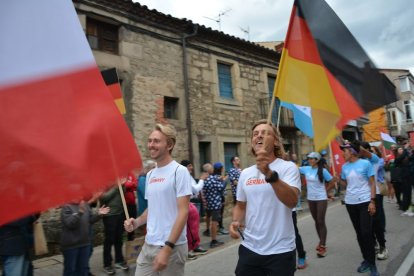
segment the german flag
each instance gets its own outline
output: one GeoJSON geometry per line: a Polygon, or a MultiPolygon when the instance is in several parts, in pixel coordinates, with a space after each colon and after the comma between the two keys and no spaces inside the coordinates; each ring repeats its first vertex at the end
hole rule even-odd
{"type": "Polygon", "coordinates": [[[122,95],[122,92],[117,73],[116,68],[113,68],[102,71],[101,72],[102,76],[105,82],[105,83],[110,91],[113,98],[118,109],[122,115],[126,113],[126,110],[124,102],[122,95]]]}
{"type": "Polygon", "coordinates": [[[274,93],[281,101],[311,107],[314,132],[314,143],[317,150],[324,148],[339,133],[349,120],[355,119],[377,108],[397,100],[394,86],[384,75],[380,73],[366,53],[336,14],[324,0],[295,0],[282,54],[277,80],[274,93]]]}

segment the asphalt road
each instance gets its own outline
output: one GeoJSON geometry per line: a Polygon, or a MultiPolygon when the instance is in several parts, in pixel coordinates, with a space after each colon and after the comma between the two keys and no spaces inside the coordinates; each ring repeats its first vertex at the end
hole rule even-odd
{"type": "MultiPolygon", "coordinates": [[[[341,203],[337,200],[328,204],[327,218],[328,236],[327,243],[328,253],[325,258],[316,258],[315,248],[318,242],[313,220],[308,212],[306,201],[303,205],[305,211],[298,212],[298,227],[303,240],[307,256],[308,267],[303,270],[298,270],[295,274],[300,276],[309,275],[333,276],[368,275],[368,273],[362,274],[357,273],[356,269],[362,260],[361,254],[356,240],[356,236],[345,208],[341,203]]],[[[401,276],[414,275],[413,265],[414,261],[414,217],[402,217],[394,204],[384,203],[387,223],[387,231],[386,236],[389,253],[389,259],[376,262],[381,275],[396,275],[401,276]]],[[[238,258],[237,253],[239,241],[233,240],[227,235],[219,235],[219,239],[225,242],[223,246],[210,250],[208,254],[200,256],[196,260],[188,261],[186,265],[186,276],[225,276],[234,275],[234,271],[238,258]]],[[[35,268],[34,275],[49,276],[62,275],[63,267],[63,259],[61,255],[57,255],[34,261],[35,268]]],[[[95,275],[106,275],[102,270],[102,246],[94,247],[94,252],[90,260],[91,271],[95,275]]],[[[127,272],[117,270],[116,275],[134,275],[135,268],[134,263],[127,272]]],[[[210,238],[201,235],[201,243],[203,247],[208,248],[210,238]]],[[[201,222],[200,233],[205,229],[205,224],[201,222]]],[[[231,218],[225,218],[225,226],[230,223],[231,218]]]]}
{"type": "MultiPolygon", "coordinates": [[[[308,212],[303,212],[300,216],[298,222],[299,230],[303,240],[305,249],[307,252],[307,260],[308,264],[307,268],[296,272],[296,275],[336,275],[340,276],[359,275],[364,275],[356,272],[356,269],[362,260],[361,254],[356,240],[356,236],[345,207],[338,201],[329,204],[326,218],[328,230],[328,237],[327,241],[328,253],[325,258],[318,258],[315,252],[315,248],[318,242],[313,220],[308,212]]],[[[395,204],[384,203],[386,215],[386,237],[389,256],[388,260],[377,261],[377,266],[381,275],[414,275],[413,265],[414,259],[414,217],[400,217],[401,211],[397,210],[395,204]]],[[[212,252],[193,261],[188,262],[186,266],[186,276],[207,276],[218,275],[223,276],[234,275],[234,269],[237,262],[237,258],[238,242],[228,242],[225,248],[212,252]]]]}

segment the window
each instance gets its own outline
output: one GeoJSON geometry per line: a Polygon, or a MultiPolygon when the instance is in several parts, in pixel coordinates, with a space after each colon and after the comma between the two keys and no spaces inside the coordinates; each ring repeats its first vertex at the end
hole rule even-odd
{"type": "Polygon", "coordinates": [[[231,65],[220,63],[218,63],[219,88],[220,96],[220,97],[228,99],[233,99],[232,77],[231,72],[231,65]]]}
{"type": "Polygon", "coordinates": [[[201,166],[209,162],[211,162],[210,147],[210,142],[199,142],[199,148],[200,164],[201,166]]]}
{"type": "Polygon", "coordinates": [[[87,19],[87,24],[86,33],[89,44],[92,49],[99,50],[116,54],[118,53],[118,26],[88,18],[87,19]]]}
{"type": "Polygon", "coordinates": [[[232,168],[232,164],[230,161],[230,160],[232,157],[237,155],[238,157],[238,143],[224,143],[224,151],[225,167],[225,171],[227,172],[232,168]]]}
{"type": "Polygon", "coordinates": [[[412,119],[411,106],[411,102],[407,100],[405,101],[404,102],[404,106],[406,122],[408,123],[412,123],[412,119]]]}
{"type": "Polygon", "coordinates": [[[178,109],[178,98],[170,97],[164,97],[164,118],[171,119],[178,119],[177,111],[178,109]]]}
{"type": "Polygon", "coordinates": [[[403,77],[399,77],[400,89],[401,92],[405,92],[410,91],[410,85],[408,76],[401,76],[403,77]]]}
{"type": "Polygon", "coordinates": [[[388,111],[388,117],[389,123],[392,127],[393,126],[397,125],[397,117],[396,110],[392,109],[388,111]]]}

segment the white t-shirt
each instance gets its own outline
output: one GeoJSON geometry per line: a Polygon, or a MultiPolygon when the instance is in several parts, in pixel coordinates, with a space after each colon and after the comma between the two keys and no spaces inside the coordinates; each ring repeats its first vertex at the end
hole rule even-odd
{"type": "Polygon", "coordinates": [[[349,162],[345,163],[342,167],[341,175],[341,179],[346,180],[347,184],[345,199],[345,203],[353,205],[371,201],[371,187],[369,183],[369,177],[374,176],[375,174],[373,167],[369,161],[363,159],[359,159],[354,162],[349,162]]]}
{"type": "Polygon", "coordinates": [[[318,168],[314,168],[311,166],[303,166],[299,168],[300,172],[300,174],[304,175],[306,179],[307,191],[307,199],[310,200],[316,201],[321,200],[327,200],[327,194],[325,186],[325,182],[328,182],[332,180],[332,177],[330,173],[324,168],[323,169],[323,176],[324,182],[320,182],[319,179],[317,172],[318,172],[318,168]]]}
{"type": "MultiPolygon", "coordinates": [[[[167,165],[162,167],[156,167],[147,174],[146,182],[145,197],[148,201],[147,234],[145,240],[148,244],[163,246],[168,239],[176,219],[178,213],[177,202],[177,198],[184,196],[191,195],[191,185],[193,180],[186,167],[182,166],[174,160],[167,165]]],[[[176,243],[178,245],[187,243],[186,234],[186,227],[184,227],[183,231],[176,243]]]]}
{"type": "MultiPolygon", "coordinates": [[[[255,165],[243,170],[240,176],[237,188],[237,201],[246,202],[246,227],[244,231],[245,238],[242,242],[242,245],[254,252],[261,255],[268,255],[289,252],[296,248],[295,241],[295,234],[292,217],[292,209],[283,204],[276,195],[271,185],[265,181],[265,175],[259,172],[255,165]]],[[[289,185],[295,187],[300,191],[301,187],[300,176],[298,168],[293,162],[277,159],[269,165],[270,169],[275,171],[279,174],[279,178],[289,185]]]]}

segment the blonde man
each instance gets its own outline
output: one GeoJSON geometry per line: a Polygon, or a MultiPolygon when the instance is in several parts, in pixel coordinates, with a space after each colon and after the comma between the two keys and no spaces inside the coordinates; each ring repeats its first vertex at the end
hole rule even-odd
{"type": "Polygon", "coordinates": [[[189,201],[192,190],[191,186],[192,180],[191,176],[186,168],[178,163],[172,158],[171,154],[176,142],[176,131],[172,126],[157,124],[148,138],[147,146],[151,157],[158,165],[147,174],[146,183],[145,197],[148,201],[148,207],[141,216],[136,219],[132,218],[125,221],[124,225],[126,230],[130,232],[147,222],[147,233],[144,245],[137,261],[135,276],[146,275],[184,275],[184,267],[188,254],[188,250],[185,225],[187,221],[189,201]]]}

